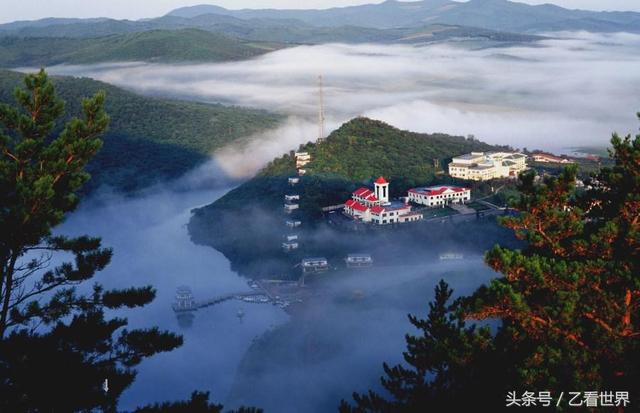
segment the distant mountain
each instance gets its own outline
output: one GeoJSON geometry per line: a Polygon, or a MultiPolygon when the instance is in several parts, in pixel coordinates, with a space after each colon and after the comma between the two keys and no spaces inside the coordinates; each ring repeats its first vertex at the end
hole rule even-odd
{"type": "Polygon", "coordinates": [[[640,32],[640,13],[628,12],[600,12],[580,10],[571,10],[548,4],[534,6],[505,0],[471,0],[467,2],[461,2],[446,0],[427,0],[407,2],[389,0],[379,4],[375,4],[318,10],[279,10],[271,9],[255,10],[251,9],[229,10],[214,6],[203,5],[181,8],[171,11],[168,15],[192,18],[204,14],[212,14],[225,15],[245,19],[263,18],[278,19],[296,19],[313,25],[333,27],[349,25],[378,28],[394,28],[439,23],[518,32],[537,32],[549,30],[568,30],[623,31],[640,32]]]}
{"type": "MultiPolygon", "coordinates": [[[[454,39],[468,39],[498,42],[529,42],[541,39],[536,36],[449,25],[432,25],[424,27],[385,30],[347,26],[333,28],[317,27],[294,21],[286,25],[279,21],[243,20],[230,17],[207,14],[193,18],[190,22],[215,31],[196,29],[158,29],[99,37],[26,37],[15,35],[0,36],[0,68],[49,66],[59,64],[85,64],[122,61],[171,62],[215,62],[243,60],[291,45],[335,42],[352,43],[394,43],[417,44],[430,43],[454,39]]],[[[181,18],[168,17],[161,21],[174,20],[181,18]]],[[[69,25],[53,26],[67,30],[69,25]]],[[[103,21],[92,24],[97,25],[109,23],[103,21]]]]}
{"type": "Polygon", "coordinates": [[[172,11],[168,13],[168,16],[172,16],[186,18],[191,18],[207,14],[228,14],[228,10],[222,7],[217,6],[213,5],[198,5],[194,6],[182,7],[172,11]]]}
{"type": "MultiPolygon", "coordinates": [[[[134,21],[128,20],[102,19],[45,19],[28,22],[17,22],[0,25],[0,36],[27,37],[61,37],[78,38],[103,37],[109,35],[142,32],[152,30],[174,30],[194,28],[214,32],[225,33],[224,27],[237,27],[240,32],[250,28],[296,26],[294,22],[280,20],[272,21],[265,19],[245,20],[219,14],[198,15],[192,19],[173,16],[166,16],[158,18],[134,21]]],[[[298,20],[296,25],[306,25],[298,20]]]]}
{"type": "MultiPolygon", "coordinates": [[[[104,146],[90,163],[88,169],[92,176],[85,190],[90,192],[102,185],[108,185],[119,191],[132,192],[153,184],[176,178],[209,159],[210,154],[217,149],[255,133],[278,125],[282,118],[264,111],[147,97],[135,94],[105,83],[86,78],[60,77],[56,75],[53,79],[58,95],[66,102],[66,119],[81,114],[80,98],[93,95],[97,90],[105,90],[107,95],[105,108],[111,120],[108,130],[104,137],[104,146]]],[[[22,81],[24,74],[0,69],[0,102],[15,104],[12,92],[22,81]]]]}
{"type": "Polygon", "coordinates": [[[318,10],[289,10],[261,9],[229,10],[218,6],[206,5],[179,8],[162,17],[135,21],[107,19],[61,19],[51,18],[34,21],[22,21],[0,25],[0,36],[29,37],[103,37],[109,35],[142,32],[152,30],[172,30],[195,28],[245,39],[295,43],[320,43],[326,41],[348,41],[355,42],[387,40],[397,35],[390,30],[405,30],[442,24],[468,28],[517,33],[538,33],[547,31],[582,30],[597,32],[623,31],[640,33],[640,13],[630,12],[600,12],[580,10],[571,10],[548,4],[534,6],[505,0],[472,0],[465,2],[446,0],[427,0],[408,2],[389,0],[383,3],[318,10]]]}
{"type": "Polygon", "coordinates": [[[245,59],[272,51],[282,46],[266,43],[250,42],[196,29],[184,29],[175,31],[157,30],[96,38],[40,38],[0,37],[0,66],[8,67],[29,66],[46,66],[63,63],[75,64],[120,61],[177,62],[198,62],[202,61],[215,62],[245,59]]]}
{"type": "Polygon", "coordinates": [[[489,37],[505,39],[509,36],[509,41],[531,41],[537,39],[512,33],[452,25],[444,30],[441,24],[428,24],[412,27],[384,29],[354,26],[322,27],[311,25],[295,19],[273,19],[269,18],[243,19],[221,14],[203,14],[189,18],[171,15],[149,20],[137,21],[102,19],[92,22],[75,19],[48,19],[36,21],[30,26],[24,22],[17,24],[0,25],[0,37],[35,38],[61,38],[70,39],[103,37],[118,34],[128,34],[156,30],[166,30],[199,29],[245,40],[297,44],[316,44],[330,42],[360,43],[367,42],[387,43],[392,42],[403,42],[414,34],[420,32],[430,32],[436,34],[431,41],[438,41],[457,36],[466,37],[489,37]]]}

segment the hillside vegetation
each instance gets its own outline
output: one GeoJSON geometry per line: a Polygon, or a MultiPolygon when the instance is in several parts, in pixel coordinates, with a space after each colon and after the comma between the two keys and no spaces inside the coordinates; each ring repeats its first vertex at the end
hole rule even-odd
{"type": "MultiPolygon", "coordinates": [[[[299,232],[305,240],[305,245],[312,245],[309,240],[317,235],[313,230],[322,227],[321,220],[315,219],[321,214],[321,207],[343,203],[358,186],[371,185],[371,180],[383,174],[390,182],[391,196],[406,195],[406,189],[412,186],[451,181],[448,177],[436,174],[434,159],[439,159],[442,166],[453,156],[474,150],[484,151],[498,148],[472,139],[441,134],[421,134],[400,130],[382,122],[359,117],[344,124],[320,144],[312,143],[300,146],[300,150],[310,152],[313,161],[306,166],[307,173],[295,187],[288,186],[288,177],[296,175],[294,152],[286,154],[268,164],[257,176],[236,188],[212,204],[195,210],[188,227],[194,242],[212,246],[226,255],[237,269],[252,273],[275,271],[286,272],[290,263],[282,259],[280,248],[286,216],[283,211],[283,194],[301,194],[300,211],[295,216],[305,222],[299,232]]],[[[320,239],[313,246],[327,241],[320,239]]]]}
{"type": "Polygon", "coordinates": [[[150,30],[145,32],[121,34],[95,38],[43,37],[0,37],[0,65],[7,67],[30,66],[46,66],[64,63],[73,64],[130,61],[165,62],[220,62],[246,59],[275,50],[281,46],[271,43],[251,42],[225,36],[221,34],[195,29],[185,29],[181,30],[150,30]]]}
{"type": "MultiPolygon", "coordinates": [[[[104,138],[104,146],[88,167],[93,177],[87,190],[91,190],[105,184],[124,191],[134,191],[154,183],[177,177],[203,162],[211,152],[225,145],[263,129],[273,127],[279,122],[280,118],[264,111],[163,99],[144,97],[105,83],[86,78],[53,77],[57,93],[67,102],[66,121],[69,117],[80,115],[80,98],[92,95],[99,90],[105,90],[107,94],[105,108],[111,119],[109,129],[104,138]]],[[[0,69],[0,101],[13,102],[12,91],[22,82],[23,74],[0,69]]]]}
{"type": "MultiPolygon", "coordinates": [[[[295,190],[302,195],[301,207],[306,214],[317,215],[321,207],[343,202],[356,187],[363,184],[370,185],[373,179],[383,174],[391,183],[391,196],[398,196],[405,193],[408,188],[430,183],[436,180],[435,159],[443,166],[454,156],[467,152],[492,150],[497,148],[474,139],[443,134],[421,134],[397,129],[383,122],[364,118],[357,118],[344,124],[320,144],[310,143],[301,146],[298,150],[309,152],[313,161],[304,167],[307,173],[295,190]]],[[[240,205],[246,206],[272,208],[282,203],[282,195],[287,191],[288,177],[296,175],[294,151],[272,161],[252,179],[229,193],[213,204],[213,208],[236,208],[240,205]]],[[[438,176],[439,180],[448,178],[438,176]]]]}

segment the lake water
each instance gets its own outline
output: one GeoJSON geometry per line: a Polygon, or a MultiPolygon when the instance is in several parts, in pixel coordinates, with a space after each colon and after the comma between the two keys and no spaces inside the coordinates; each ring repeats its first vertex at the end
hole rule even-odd
{"type": "Polygon", "coordinates": [[[147,327],[156,326],[182,334],[184,338],[184,345],[173,352],[160,354],[143,362],[138,369],[139,373],[134,385],[125,392],[121,400],[121,408],[127,409],[155,401],[186,399],[194,389],[211,391],[213,400],[222,400],[229,391],[237,365],[253,339],[274,326],[286,322],[288,317],[281,309],[270,305],[244,305],[234,300],[197,312],[190,328],[181,327],[171,307],[177,285],[187,285],[192,288],[196,299],[203,299],[230,292],[249,290],[246,280],[237,276],[230,268],[227,260],[214,249],[191,244],[185,225],[188,221],[191,208],[211,202],[227,191],[219,190],[188,192],[162,192],[136,199],[114,199],[106,205],[94,207],[85,206],[70,217],[58,232],[69,234],[89,234],[102,237],[104,245],[114,248],[114,260],[95,280],[109,287],[118,288],[133,286],[153,285],[157,290],[157,298],[149,305],[141,309],[125,311],[132,327],[147,327]],[[246,311],[241,323],[236,315],[239,307],[246,311]]]}
{"type": "Polygon", "coordinates": [[[145,308],[125,311],[132,327],[158,326],[184,335],[184,345],[175,351],[158,355],[144,361],[138,368],[139,373],[132,387],[123,394],[120,407],[127,409],[153,402],[188,398],[193,389],[211,391],[211,399],[229,408],[245,405],[261,406],[268,412],[315,412],[334,411],[341,398],[349,398],[352,391],[378,387],[383,361],[399,363],[405,346],[404,334],[413,331],[406,316],[410,313],[425,314],[434,286],[441,277],[447,279],[458,293],[467,293],[494,274],[484,266],[479,255],[452,262],[426,262],[421,265],[332,273],[316,280],[314,285],[324,293],[304,304],[304,310],[291,317],[277,306],[230,301],[198,311],[191,323],[179,322],[171,308],[176,286],[189,285],[197,299],[204,299],[226,293],[249,290],[247,280],[233,272],[227,259],[212,248],[194,245],[190,240],[185,225],[189,219],[191,209],[213,201],[225,193],[229,188],[185,192],[157,191],[150,195],[131,199],[113,198],[100,204],[85,204],[64,223],[59,232],[72,235],[85,233],[103,238],[104,245],[115,249],[112,264],[95,279],[112,289],[152,284],[157,290],[157,299],[145,308]],[[236,315],[241,308],[245,314],[241,319],[236,315]]]}

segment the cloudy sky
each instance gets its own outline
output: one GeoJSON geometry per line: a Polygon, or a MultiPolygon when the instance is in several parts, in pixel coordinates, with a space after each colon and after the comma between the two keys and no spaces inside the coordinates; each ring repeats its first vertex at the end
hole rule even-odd
{"type": "MultiPolygon", "coordinates": [[[[129,0],[26,0],[20,1],[2,0],[3,5],[0,9],[0,23],[18,20],[28,20],[49,17],[108,17],[122,19],[136,19],[160,16],[177,7],[206,3],[218,5],[229,8],[324,8],[369,3],[380,3],[382,0],[306,0],[302,2],[298,0],[129,0]]],[[[636,0],[519,0],[531,4],[553,3],[564,7],[600,10],[631,10],[640,11],[640,2],[636,0]]]]}

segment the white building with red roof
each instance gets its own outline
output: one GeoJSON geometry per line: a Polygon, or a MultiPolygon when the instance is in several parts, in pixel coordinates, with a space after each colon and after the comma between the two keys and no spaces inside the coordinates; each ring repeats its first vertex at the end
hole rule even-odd
{"type": "Polygon", "coordinates": [[[365,187],[361,187],[352,193],[352,198],[345,202],[344,212],[355,219],[382,225],[415,221],[422,219],[422,214],[416,213],[412,213],[412,206],[403,202],[389,202],[389,184],[381,175],[374,183],[374,190],[372,191],[365,187]]]}
{"type": "Polygon", "coordinates": [[[531,157],[535,162],[548,163],[559,163],[561,164],[574,163],[574,161],[570,159],[556,156],[552,154],[541,152],[536,152],[531,155],[531,157]]]}
{"type": "Polygon", "coordinates": [[[471,199],[471,189],[453,186],[432,186],[430,187],[422,187],[410,189],[408,192],[408,201],[417,204],[433,207],[443,207],[449,204],[465,203],[471,199]]]}

